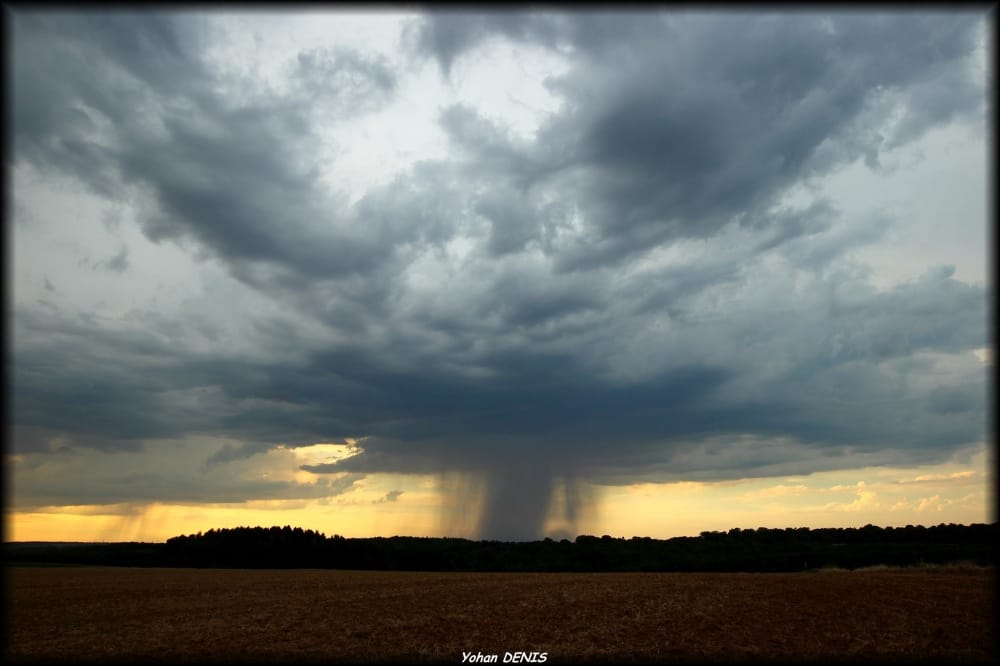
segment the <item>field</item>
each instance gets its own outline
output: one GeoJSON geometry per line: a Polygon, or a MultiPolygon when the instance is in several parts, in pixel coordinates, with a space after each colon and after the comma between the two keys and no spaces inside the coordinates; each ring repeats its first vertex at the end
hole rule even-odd
{"type": "Polygon", "coordinates": [[[547,664],[587,661],[833,661],[987,661],[997,656],[994,634],[994,570],[974,567],[793,573],[677,574],[511,574],[379,572],[320,570],[245,570],[11,567],[6,570],[8,597],[6,658],[21,661],[312,661],[341,662],[430,661],[462,663],[464,651],[496,656],[501,664],[506,652],[544,653],[547,664]]]}

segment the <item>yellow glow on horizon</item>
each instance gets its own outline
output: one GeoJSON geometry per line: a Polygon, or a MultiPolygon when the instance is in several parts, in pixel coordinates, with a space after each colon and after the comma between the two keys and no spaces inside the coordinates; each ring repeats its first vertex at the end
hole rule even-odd
{"type": "Polygon", "coordinates": [[[869,523],[884,526],[903,526],[907,524],[980,523],[996,521],[992,510],[991,475],[985,446],[967,462],[951,462],[918,468],[890,468],[876,467],[805,475],[696,484],[685,482],[665,484],[642,484],[605,490],[600,519],[590,533],[617,536],[649,536],[660,538],[698,534],[703,531],[724,531],[732,528],[831,527],[862,526],[869,523]]]}
{"type": "Polygon", "coordinates": [[[285,525],[318,531],[330,536],[363,537],[384,534],[430,535],[435,533],[438,520],[437,496],[422,486],[423,478],[398,475],[367,476],[347,493],[316,499],[263,499],[237,503],[172,503],[89,505],[39,508],[31,511],[9,511],[5,513],[5,540],[10,541],[136,541],[161,542],[173,536],[203,532],[215,528],[285,525]],[[393,500],[387,499],[391,491],[403,491],[393,500]]]}
{"type": "MultiPolygon", "coordinates": [[[[803,475],[710,482],[640,483],[624,486],[587,486],[592,500],[576,526],[577,534],[665,537],[695,535],[707,530],[766,527],[846,527],[850,526],[993,522],[991,472],[986,460],[993,454],[984,447],[971,459],[915,468],[877,467],[803,475]]],[[[228,504],[168,503],[60,506],[5,513],[7,541],[163,541],[170,537],[226,527],[288,525],[350,537],[389,536],[459,536],[473,539],[481,494],[475,478],[465,475],[422,476],[367,475],[345,493],[317,499],[264,499],[228,504]],[[453,519],[450,527],[443,516],[453,519]]],[[[546,529],[550,536],[574,538],[561,518],[557,500],[546,529]]],[[[323,445],[301,456],[313,460],[342,453],[344,445],[323,445]]],[[[318,474],[302,472],[312,481],[318,474]]]]}
{"type": "Polygon", "coordinates": [[[321,500],[269,500],[248,502],[244,504],[150,504],[130,513],[118,515],[88,511],[61,512],[57,509],[31,512],[16,512],[9,516],[6,539],[12,541],[134,541],[161,542],[173,536],[207,531],[214,528],[285,525],[350,537],[365,537],[377,534],[379,527],[394,533],[408,532],[407,527],[429,532],[433,521],[421,524],[421,512],[404,510],[393,516],[373,511],[370,503],[325,503],[321,500]]]}

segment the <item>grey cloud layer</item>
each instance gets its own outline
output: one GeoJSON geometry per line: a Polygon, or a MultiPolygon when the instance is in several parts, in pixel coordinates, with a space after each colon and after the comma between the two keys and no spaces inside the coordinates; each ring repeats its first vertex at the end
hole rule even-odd
{"type": "MultiPolygon", "coordinates": [[[[203,454],[218,466],[276,446],[364,437],[359,455],[311,471],[416,472],[506,470],[524,480],[526,467],[540,472],[521,499],[548,505],[554,476],[621,482],[644,474],[727,478],[745,474],[820,469],[867,453],[884,462],[937,460],[984,436],[986,371],[968,351],[986,345],[986,292],[935,268],[918,281],[878,293],[848,256],[898,220],[851,223],[827,200],[802,208],[777,207],[789,189],[861,157],[877,167],[880,153],[947,121],[983,122],[985,82],[973,80],[965,61],[975,46],[976,15],[618,15],[428,14],[408,28],[409,45],[450,72],[467,52],[490,38],[548,47],[570,59],[569,71],[547,83],[565,101],[528,143],[466,106],[443,107],[440,122],[454,149],[448,160],[422,162],[351,206],[323,185],[319,129],[392,104],[398,76],[387,61],[333,48],[292,58],[287,89],[275,93],[211,67],[199,57],[210,32],[191,18],[150,14],[109,19],[18,12],[13,26],[14,161],[75,176],[106,197],[139,201],[142,230],[151,240],[184,242],[222,262],[234,279],[329,333],[328,343],[297,338],[295,321],[256,330],[264,345],[300,345],[298,361],[206,356],[154,339],[27,308],[15,313],[14,450],[44,452],[58,442],[110,451],[138,449],[140,440],[206,434],[234,437],[246,445],[203,454]]],[[[488,505],[515,502],[509,485],[495,478],[488,505]]],[[[482,523],[487,531],[509,532],[495,510],[482,523]]],[[[527,532],[538,528],[538,516],[525,509],[527,532]]],[[[126,269],[125,254],[107,269],[126,269]]]]}
{"type": "MultiPolygon", "coordinates": [[[[787,187],[805,177],[818,176],[860,156],[876,161],[879,147],[903,144],[929,127],[958,116],[981,121],[985,112],[982,84],[956,64],[974,49],[975,15],[906,16],[837,15],[827,20],[813,14],[780,17],[731,15],[659,18],[639,13],[607,17],[582,13],[554,22],[551,17],[480,16],[475,18],[450,15],[425,20],[418,31],[418,45],[446,65],[476,43],[439,39],[473,22],[477,33],[503,35],[552,47],[571,43],[579,63],[566,74],[547,83],[565,96],[565,108],[545,125],[523,161],[536,166],[530,176],[557,179],[571,188],[586,220],[584,231],[555,258],[560,268],[586,267],[619,261],[675,237],[709,237],[737,216],[744,224],[765,224],[768,209],[787,187]],[[905,112],[887,137],[879,133],[891,106],[899,105],[905,112]]],[[[460,125],[449,115],[447,126],[466,148],[481,147],[474,164],[488,163],[504,153],[485,125],[466,118],[460,125]]],[[[508,171],[511,180],[524,176],[524,168],[508,171]]]]}

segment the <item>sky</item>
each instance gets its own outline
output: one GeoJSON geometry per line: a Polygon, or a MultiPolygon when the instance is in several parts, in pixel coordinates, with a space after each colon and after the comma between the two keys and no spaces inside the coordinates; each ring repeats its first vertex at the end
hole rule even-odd
{"type": "Polygon", "coordinates": [[[8,25],[8,443],[6,457],[5,540],[154,541],[220,527],[290,525],[354,537],[405,535],[520,540],[588,534],[664,538],[735,527],[848,527],[995,521],[988,400],[991,370],[988,150],[993,77],[987,10],[895,12],[637,11],[60,11],[5,8],[8,25]]]}

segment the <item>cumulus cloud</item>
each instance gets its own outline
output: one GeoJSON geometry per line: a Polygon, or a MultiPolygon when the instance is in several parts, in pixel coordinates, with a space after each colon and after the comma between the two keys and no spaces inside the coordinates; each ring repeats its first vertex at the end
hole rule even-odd
{"type": "MultiPolygon", "coordinates": [[[[557,505],[571,525],[586,501],[581,480],[603,483],[804,473],[867,461],[882,464],[940,460],[984,436],[986,368],[968,352],[988,344],[985,287],[956,279],[953,267],[931,267],[921,278],[878,291],[853,250],[883,243],[887,229],[906,225],[885,212],[850,217],[822,195],[796,205],[787,198],[859,159],[877,171],[880,157],[949,122],[982,123],[986,84],[969,73],[982,18],[974,14],[646,14],[427,13],[408,26],[403,42],[413,54],[432,57],[446,75],[487,40],[505,40],[551,49],[570,65],[545,83],[563,101],[529,141],[467,103],[442,103],[436,122],[450,152],[418,162],[349,204],[324,175],[351,120],[392,106],[408,75],[384,58],[333,46],[293,53],[285,88],[276,91],[204,57],[212,30],[194,15],[67,14],[17,11],[13,21],[13,163],[80,182],[94,196],[135,211],[135,228],[146,241],[175,245],[222,270],[224,287],[274,309],[260,316],[231,298],[215,297],[203,320],[169,312],[113,321],[19,303],[14,315],[13,449],[41,457],[73,450],[137,456],[157,442],[193,436],[227,438],[226,446],[188,451],[198,464],[171,478],[153,471],[124,485],[105,479],[83,502],[176,496],[169,484],[187,474],[188,497],[217,497],[208,478],[284,447],[357,439],[355,455],[336,461],[300,465],[300,471],[343,474],[460,472],[483,480],[481,536],[532,539],[557,505]],[[207,337],[223,321],[235,321],[252,354],[219,344],[203,349],[184,344],[201,325],[207,337]]],[[[105,268],[127,280],[137,262],[122,242],[105,268]]],[[[249,483],[221,494],[287,492],[249,483]]],[[[117,217],[108,234],[133,228],[117,217]]],[[[318,483],[316,493],[345,489],[318,483]]]]}

